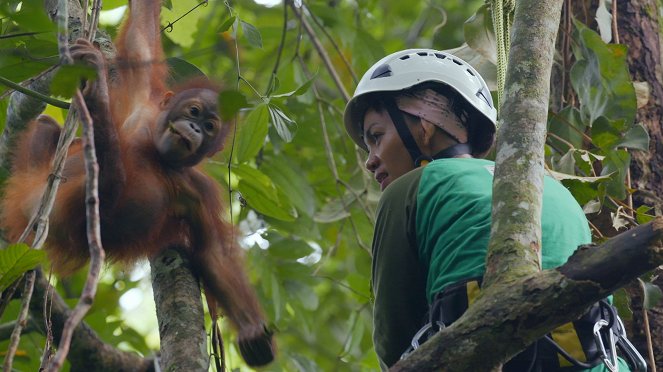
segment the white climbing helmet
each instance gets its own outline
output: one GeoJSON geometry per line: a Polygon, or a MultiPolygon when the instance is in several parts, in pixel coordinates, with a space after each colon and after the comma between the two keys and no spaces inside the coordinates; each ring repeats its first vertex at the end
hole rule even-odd
{"type": "Polygon", "coordinates": [[[474,152],[479,155],[485,155],[492,145],[492,139],[496,129],[496,118],[497,114],[488,88],[484,80],[473,67],[461,59],[448,53],[431,49],[408,49],[391,54],[383,58],[373,65],[364,75],[360,81],[351,100],[347,103],[344,115],[344,119],[346,130],[355,143],[364,150],[368,151],[362,137],[363,118],[367,107],[366,98],[370,93],[403,90],[427,82],[437,82],[448,86],[458,93],[468,103],[465,107],[469,112],[473,111],[480,115],[471,115],[478,125],[483,138],[482,143],[473,143],[473,137],[468,140],[475,147],[474,152]]]}

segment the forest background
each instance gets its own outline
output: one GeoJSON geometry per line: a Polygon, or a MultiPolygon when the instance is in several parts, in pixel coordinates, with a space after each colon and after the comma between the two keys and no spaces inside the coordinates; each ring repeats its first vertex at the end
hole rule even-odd
{"type": "MultiPolygon", "coordinates": [[[[230,138],[224,151],[206,163],[204,168],[224,186],[232,220],[240,227],[249,271],[279,341],[279,360],[264,370],[284,371],[378,370],[371,340],[370,241],[379,189],[363,166],[365,157],[344,134],[341,112],[362,73],[379,58],[398,49],[420,47],[448,50],[473,64],[496,90],[496,49],[490,7],[482,1],[432,1],[426,2],[329,0],[285,2],[165,1],[162,17],[164,47],[176,79],[202,73],[224,82],[229,93],[220,102],[239,111],[237,130],[230,138]]],[[[622,1],[614,5],[608,1],[564,1],[553,68],[545,165],[569,188],[589,216],[596,243],[661,214],[663,151],[661,139],[662,100],[660,30],[661,3],[654,1],[622,1]]],[[[160,348],[148,262],[133,269],[106,267],[93,306],[85,320],[106,343],[150,357],[160,348]]],[[[0,6],[0,77],[13,82],[25,82],[58,63],[56,30],[41,1],[5,1],[0,6]]],[[[663,368],[663,312],[657,303],[663,278],[653,271],[614,295],[633,340],[644,355],[651,349],[659,368],[663,368]]],[[[14,360],[16,370],[37,370],[44,342],[36,316],[31,316],[14,360]]],[[[105,0],[99,28],[112,38],[127,2],[105,0]]],[[[69,279],[56,281],[59,294],[73,307],[80,293],[87,273],[83,272],[69,279]]],[[[2,319],[0,351],[7,349],[11,330],[21,302],[12,300],[2,319]]],[[[232,333],[224,332],[230,368],[245,368],[232,344],[232,333]]],[[[12,89],[0,84],[0,122],[4,123],[12,89]]],[[[67,76],[52,81],[52,91],[66,101],[67,76]]],[[[67,112],[50,104],[45,112],[63,122],[67,112]]],[[[0,261],[2,272],[11,271],[0,261]]]]}

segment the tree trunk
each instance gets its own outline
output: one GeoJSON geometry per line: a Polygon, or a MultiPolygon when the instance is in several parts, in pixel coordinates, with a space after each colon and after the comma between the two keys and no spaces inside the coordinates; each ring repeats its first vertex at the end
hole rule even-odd
{"type": "MultiPolygon", "coordinates": [[[[648,130],[651,139],[648,153],[637,151],[632,153],[631,174],[632,188],[636,189],[634,195],[634,208],[642,205],[653,206],[657,215],[661,215],[663,208],[663,150],[663,134],[661,126],[663,118],[663,81],[661,67],[661,55],[660,32],[658,18],[658,5],[656,0],[626,0],[617,2],[617,13],[619,42],[628,46],[628,61],[632,78],[639,92],[639,107],[635,121],[642,123],[648,130]]],[[[663,304],[659,304],[656,308],[648,311],[650,327],[657,368],[663,370],[663,304]]],[[[646,350],[646,345],[641,304],[633,302],[634,317],[633,340],[640,350],[646,350]]],[[[657,284],[661,286],[663,280],[659,279],[657,284]]],[[[663,271],[659,270],[659,278],[663,275],[663,271]]]]}

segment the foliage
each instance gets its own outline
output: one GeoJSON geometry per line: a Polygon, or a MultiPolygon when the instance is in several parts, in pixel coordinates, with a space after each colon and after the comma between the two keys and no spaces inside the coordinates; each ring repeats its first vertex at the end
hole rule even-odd
{"type": "MultiPolygon", "coordinates": [[[[363,168],[364,156],[345,135],[342,123],[343,99],[309,36],[291,6],[280,4],[271,7],[252,2],[211,2],[197,8],[180,20],[174,21],[199,3],[191,0],[170,3],[163,13],[164,43],[175,81],[202,73],[224,82],[226,90],[220,97],[223,116],[237,121],[225,150],[206,164],[207,171],[226,187],[232,220],[241,227],[250,274],[276,334],[280,352],[278,360],[265,371],[378,370],[371,340],[370,241],[378,188],[363,168]]],[[[626,66],[624,46],[606,44],[597,34],[576,21],[573,39],[575,62],[570,75],[580,105],[549,113],[548,164],[588,211],[598,211],[609,200],[622,200],[630,190],[623,185],[632,150],[647,149],[648,137],[642,125],[634,123],[635,97],[626,66]]],[[[311,0],[295,7],[313,29],[346,90],[351,93],[358,77],[375,61],[391,51],[409,47],[447,48],[473,64],[494,87],[495,52],[490,13],[481,0],[413,2],[390,0],[325,1],[311,0]]],[[[17,1],[5,1],[0,7],[3,25],[0,40],[0,76],[19,83],[57,63],[57,44],[52,24],[43,21],[40,2],[30,0],[15,12],[17,1]]],[[[106,341],[148,355],[155,346],[126,322],[117,300],[141,284],[110,268],[98,293],[92,313],[85,319],[106,341]]],[[[23,338],[17,369],[36,370],[43,339],[32,334],[23,338]]],[[[79,294],[83,279],[75,277],[57,286],[68,298],[79,294]]],[[[229,362],[232,367],[242,366],[236,351],[230,345],[229,362]]],[[[66,96],[68,87],[54,81],[54,91],[66,96]]],[[[120,7],[126,1],[108,1],[103,6],[120,7]]],[[[637,212],[638,220],[648,218],[646,208],[637,212]]],[[[112,35],[117,25],[102,25],[112,35]]],[[[0,100],[3,118],[6,101],[0,100]]],[[[0,85],[0,95],[8,89],[0,85]]]]}

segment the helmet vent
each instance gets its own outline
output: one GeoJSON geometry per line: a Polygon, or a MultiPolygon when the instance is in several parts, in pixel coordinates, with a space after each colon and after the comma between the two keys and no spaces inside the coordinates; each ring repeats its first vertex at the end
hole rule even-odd
{"type": "Polygon", "coordinates": [[[492,108],[493,107],[492,105],[488,99],[484,94],[483,90],[484,89],[480,90],[476,93],[476,96],[484,101],[488,106],[492,108]]]}
{"type": "Polygon", "coordinates": [[[437,53],[435,53],[435,56],[440,59],[444,59],[447,57],[443,54],[437,53]]]}
{"type": "Polygon", "coordinates": [[[387,77],[391,76],[392,74],[389,64],[384,64],[375,69],[375,70],[371,76],[371,80],[372,79],[387,77]]]}
{"type": "Polygon", "coordinates": [[[465,70],[472,76],[475,76],[475,74],[469,69],[465,70]]]}
{"type": "Polygon", "coordinates": [[[401,57],[398,59],[405,60],[406,60],[410,58],[410,57],[409,55],[405,55],[401,57]]]}
{"type": "Polygon", "coordinates": [[[459,61],[455,59],[452,59],[454,63],[460,66],[464,65],[462,63],[462,62],[459,61]]]}
{"type": "Polygon", "coordinates": [[[418,52],[417,54],[420,56],[426,56],[429,54],[426,52],[418,52]]]}

